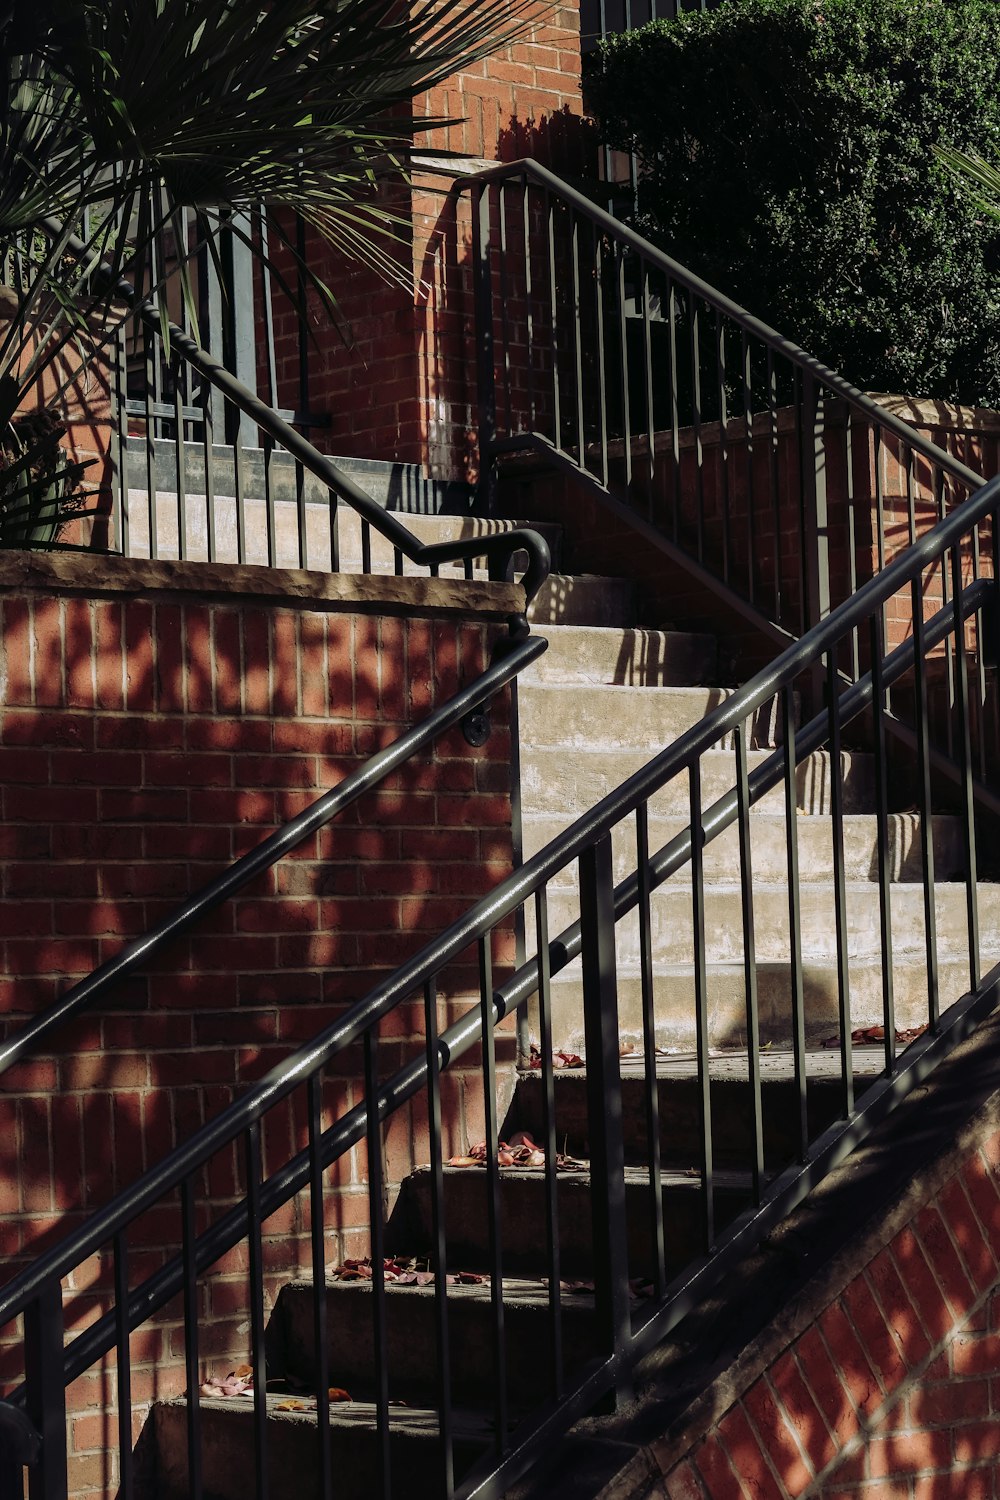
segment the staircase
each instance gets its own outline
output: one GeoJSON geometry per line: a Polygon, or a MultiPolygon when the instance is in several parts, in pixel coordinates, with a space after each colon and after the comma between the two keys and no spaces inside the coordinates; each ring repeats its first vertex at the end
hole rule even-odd
{"type": "MultiPolygon", "coordinates": [[[[276,1500],[322,1495],[316,1456],[317,1329],[326,1327],[325,1379],[351,1397],[330,1407],[330,1462],[340,1500],[378,1495],[385,1461],[401,1494],[432,1500],[448,1492],[438,1432],[442,1380],[451,1382],[451,1459],[456,1483],[496,1448],[497,1423],[513,1424],[576,1383],[601,1350],[594,1289],[596,1264],[583,983],[578,960],[554,978],[551,989],[551,1044],[568,1062],[552,1076],[553,1120],[547,1122],[544,1071],[536,1065],[518,1072],[499,1135],[522,1153],[554,1134],[564,1164],[553,1178],[540,1165],[508,1164],[497,1176],[501,1282],[495,1298],[496,1248],[490,1234],[490,1183],[483,1159],[443,1166],[441,1215],[448,1273],[447,1374],[442,1374],[436,1294],[430,1271],[384,1288],[389,1418],[387,1457],[380,1447],[376,1402],[378,1382],[370,1271],[331,1266],[319,1292],[312,1278],[289,1280],[275,1299],[267,1328],[269,1494],[276,1500]],[[497,1302],[502,1302],[503,1375],[494,1363],[497,1302]]],[[[753,1139],[759,1130],[764,1181],[771,1181],[797,1159],[801,1121],[792,1023],[787,824],[780,787],[759,801],[750,816],[757,1018],[749,1017],[739,830],[722,834],[705,850],[704,875],[711,1155],[705,1162],[688,878],[670,881],[652,898],[651,951],[655,1022],[647,1058],[638,921],[619,922],[616,937],[624,1173],[624,1240],[634,1317],[642,1318],[646,1297],[698,1258],[755,1199],[753,1139]],[[649,1061],[655,1069],[660,1214],[651,1205],[649,1061]],[[746,1043],[752,1023],[764,1048],[753,1065],[746,1043]],[[759,1073],[756,1109],[751,1069],[759,1073]]],[[[634,591],[626,580],[554,574],[531,608],[533,626],[550,647],[518,680],[522,830],[525,858],[540,851],[649,758],[726,702],[735,687],[718,683],[716,642],[707,634],[637,625],[634,591]]],[[[796,813],[809,1136],[817,1136],[837,1120],[843,1101],[834,883],[834,783],[829,751],[815,751],[798,765],[796,813]]],[[[884,1070],[883,983],[878,916],[878,845],[874,758],[870,750],[841,750],[844,873],[850,925],[850,1026],[863,1035],[851,1053],[851,1085],[858,1093],[884,1070]]],[[[921,815],[899,808],[886,818],[896,1024],[902,1033],[922,1029],[928,1010],[921,815]]],[[[247,1398],[207,1396],[201,1401],[203,1490],[215,1500],[240,1500],[255,1487],[254,1410],[247,1398]]],[[[959,996],[967,979],[963,838],[957,815],[933,817],[938,973],[943,999],[959,996]]],[[[407,1178],[389,1217],[385,1250],[398,1266],[433,1267],[438,1236],[430,1167],[407,1178]]],[[[179,1398],[156,1405],[149,1437],[150,1497],[188,1500],[187,1403],[179,1398]]],[[[672,783],[648,805],[650,848],[665,846],[687,826],[683,784],[672,783]]],[[[702,757],[702,793],[706,807],[734,783],[732,735],[702,757]]],[[[570,866],[549,884],[549,930],[561,930],[580,915],[579,884],[570,866]]],[[[1000,959],[1000,886],[978,883],[984,967],[1000,959]]],[[[442,542],[505,523],[428,516],[410,521],[423,542],[442,542]]],[[[755,713],[747,769],[765,764],[781,718],[772,702],[755,713]]],[[[635,865],[634,831],[625,821],[612,839],[614,879],[621,880],[635,865]]],[[[528,1012],[537,1057],[540,1023],[537,1002],[528,1012]]],[[[545,530],[558,569],[561,536],[545,530]]],[[[487,1130],[470,1119],[468,1149],[487,1130]]],[[[527,952],[537,949],[529,912],[527,952]]],[[[375,551],[371,569],[392,566],[375,551]]]]}
{"type": "MultiPolygon", "coordinates": [[[[557,198],[548,238],[551,305],[536,317],[537,265],[525,262],[525,336],[507,364],[506,431],[482,389],[480,432],[487,460],[526,448],[569,475],[632,537],[635,576],[608,550],[609,577],[546,570],[545,544],[496,519],[415,517],[407,527],[231,380],[224,397],[289,458],[260,449],[263,494],[248,495],[239,451],[212,495],[208,423],[202,483],[175,441],[176,484],[162,484],[152,429],[146,432],[146,548],[216,562],[252,562],[245,524],[255,507],[264,532],[260,561],[404,576],[412,570],[506,573],[513,543],[528,551],[532,621],[550,647],[518,687],[523,866],[2,1291],[0,1323],[24,1316],[26,1385],[0,1404],[0,1491],[20,1494],[22,1462],[31,1466],[31,1500],[65,1500],[66,1389],[115,1351],[120,1492],[150,1500],[213,1500],[246,1495],[499,1500],[601,1402],[627,1402],[642,1361],[811,1189],[997,1003],[998,887],[980,877],[998,804],[983,779],[984,678],[998,593],[993,570],[1000,482],[988,484],[625,230],[531,163],[497,169],[471,188],[487,211],[492,180],[557,198]],[[715,640],[648,614],[634,580],[666,566],[686,574],[685,619],[725,609],[775,641],[773,661],[743,684],[721,681],[715,640]],[[826,423],[838,400],[869,423],[879,555],[866,584],[854,577],[857,492],[846,483],[850,565],[837,574],[825,480],[854,472],[856,429],[826,423]],[[371,1254],[367,1267],[330,1267],[324,1238],[325,1176],[356,1148],[365,1149],[371,1254]],[[181,1305],[169,1349],[185,1362],[186,1396],[157,1401],[133,1455],[129,1339],[161,1334],[154,1318],[181,1305]],[[396,1111],[413,1099],[426,1109],[428,1165],[406,1178],[387,1216],[383,1139],[396,1111]],[[483,1117],[466,1116],[464,1154],[448,1161],[442,1148],[443,1075],[461,1057],[479,1070],[483,1117]],[[99,1317],[66,1341],[62,1289],[99,1255],[115,1275],[99,1317]],[[440,1034],[437,981],[471,947],[479,955],[479,994],[440,1034]],[[424,1052],[391,1072],[379,1036],[400,1005],[423,1006],[424,1052]],[[213,1219],[203,1186],[216,1153],[244,1163],[245,1197],[213,1219]],[[218,1286],[223,1335],[248,1339],[250,1366],[220,1390],[213,1343],[218,1286]],[[164,1215],[162,1264],[129,1264],[128,1229],[151,1210],[164,1215]],[[928,677],[946,653],[952,699],[943,725],[928,709],[928,677]],[[494,950],[522,914],[526,952],[513,974],[494,965],[494,950]],[[517,1013],[525,1067],[512,1077],[496,1041],[517,1013]],[[930,467],[933,527],[916,524],[916,455],[930,467]],[[309,1254],[274,1217],[302,1194],[309,1254]],[[353,1105],[328,1108],[323,1082],[341,1075],[359,1081],[353,1105]],[[287,1125],[286,1107],[304,1123],[277,1153],[265,1149],[268,1119],[287,1125]],[[881,544],[896,503],[908,534],[892,562],[881,544]],[[891,440],[900,488],[887,503],[880,462],[891,440]],[[889,769],[889,734],[912,751],[905,775],[889,769]],[[573,275],[556,284],[554,256],[569,244],[573,275]],[[663,444],[653,378],[670,394],[663,444]],[[764,470],[774,511],[757,506],[756,471],[764,470]],[[687,338],[690,370],[678,384],[677,338],[687,338]],[[593,304],[564,336],[581,287],[593,304]],[[644,366],[643,401],[630,399],[632,366],[644,366]],[[673,512],[656,486],[673,472],[673,512]],[[722,468],[708,465],[709,428],[722,468]]],[[[142,543],[143,502],[125,454],[118,508],[123,533],[142,543]]],[[[205,385],[219,387],[218,368],[177,328],[172,348],[205,385]]],[[[482,294],[478,314],[501,323],[482,294]]]]}

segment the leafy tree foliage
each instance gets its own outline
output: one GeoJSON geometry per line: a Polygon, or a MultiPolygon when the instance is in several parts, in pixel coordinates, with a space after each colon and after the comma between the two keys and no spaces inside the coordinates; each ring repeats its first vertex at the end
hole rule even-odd
{"type": "Polygon", "coordinates": [[[682,262],[863,387],[1000,405],[1000,226],[947,166],[946,149],[973,150],[988,162],[1000,165],[1000,7],[991,0],[733,0],[710,13],[687,13],[610,39],[597,52],[589,93],[609,145],[638,153],[641,164],[639,228],[682,262]]]}

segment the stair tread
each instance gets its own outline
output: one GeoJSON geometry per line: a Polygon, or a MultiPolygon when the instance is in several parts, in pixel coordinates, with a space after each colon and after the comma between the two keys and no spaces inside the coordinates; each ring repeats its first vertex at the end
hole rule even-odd
{"type": "MultiPolygon", "coordinates": [[[[699,1076],[697,1051],[678,1048],[658,1052],[655,1061],[656,1078],[660,1080],[690,1079],[699,1076]]],[[[749,1055],[747,1049],[723,1049],[709,1048],[709,1073],[714,1080],[738,1080],[749,1079],[749,1055]]],[[[795,1054],[791,1048],[762,1047],[758,1055],[762,1083],[795,1079],[795,1054]]],[[[805,1053],[806,1076],[819,1080],[841,1078],[841,1062],[839,1049],[831,1047],[822,1049],[810,1048],[805,1053]]],[[[875,1078],[884,1070],[884,1048],[881,1042],[854,1045],[852,1049],[853,1075],[857,1078],[875,1078]]],[[[619,1059],[623,1083],[645,1081],[645,1064],[642,1055],[626,1054],[619,1059]]],[[[581,1052],[584,1067],[555,1069],[554,1077],[560,1085],[575,1082],[583,1084],[586,1079],[585,1054],[581,1052]]],[[[540,1069],[524,1069],[519,1072],[519,1081],[541,1079],[540,1069]]],[[[896,1042],[896,1052],[902,1052],[908,1043],[896,1042]]]]}
{"type": "MultiPolygon", "coordinates": [[[[315,1425],[317,1418],[314,1398],[270,1391],[266,1395],[268,1420],[315,1425]],[[313,1403],[300,1410],[280,1410],[281,1405],[292,1400],[313,1403]]],[[[439,1417],[436,1409],[391,1403],[389,1410],[390,1427],[399,1432],[437,1433],[439,1417]]],[[[352,1400],[330,1403],[330,1428],[347,1429],[377,1424],[377,1407],[373,1401],[352,1400]]],[[[494,1429],[491,1418],[480,1410],[453,1405],[451,1409],[456,1436],[488,1442],[494,1429]]],[[[200,1396],[199,1407],[202,1412],[224,1413],[233,1420],[253,1419],[254,1403],[251,1396],[235,1398],[200,1396]]],[[[160,1401],[162,1407],[187,1409],[187,1397],[181,1396],[160,1401]]]]}

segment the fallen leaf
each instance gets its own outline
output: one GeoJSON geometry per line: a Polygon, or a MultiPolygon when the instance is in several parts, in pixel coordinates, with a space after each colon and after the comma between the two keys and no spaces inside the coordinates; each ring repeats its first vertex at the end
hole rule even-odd
{"type": "Polygon", "coordinates": [[[307,1403],[295,1398],[277,1403],[274,1409],[277,1411],[305,1411],[309,1409],[307,1403]]]}
{"type": "Polygon", "coordinates": [[[345,1389],[333,1386],[328,1389],[328,1398],[331,1403],[349,1402],[353,1400],[350,1394],[345,1389]]]}

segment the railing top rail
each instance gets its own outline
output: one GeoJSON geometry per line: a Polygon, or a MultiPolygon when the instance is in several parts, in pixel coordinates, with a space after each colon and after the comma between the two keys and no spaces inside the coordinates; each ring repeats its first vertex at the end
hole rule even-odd
{"type": "Polygon", "coordinates": [[[293,1054],[115,1200],[13,1280],[0,1294],[0,1325],[16,1317],[53,1277],[62,1277],[193,1172],[339,1052],[351,1044],[456,957],[487,934],[551,878],[671,779],[685,770],[726,733],[792,681],[996,509],[1000,500],[1000,475],[959,506],[723,704],[596,805],[316,1037],[293,1054]]]}
{"type": "MultiPolygon", "coordinates": [[[[158,304],[151,298],[141,298],[129,281],[118,277],[104,264],[94,269],[95,278],[105,277],[110,291],[159,335],[166,326],[172,348],[212,386],[358,514],[412,562],[430,567],[485,555],[493,562],[509,563],[516,551],[526,552],[529,562],[521,581],[525,591],[525,611],[550,572],[551,560],[547,542],[541,535],[528,527],[445,543],[421,543],[398,518],[378,504],[328,456],[320,453],[308,440],[177,325],[162,318],[158,304]]],[[[88,248],[77,236],[65,237],[66,250],[84,257],[88,248]]],[[[511,618],[512,634],[527,634],[525,613],[511,618]]],[[[61,235],[64,227],[55,220],[45,221],[46,232],[61,235]]]]}
{"type": "Polygon", "coordinates": [[[659,249],[623,221],[613,216],[542,164],[528,157],[454,177],[454,190],[458,192],[515,178],[528,178],[563,201],[610,236],[629,246],[676,282],[758,338],[848,402],[855,409],[897,437],[971,490],[979,489],[985,477],[946,452],[871,397],[659,249]]]}

